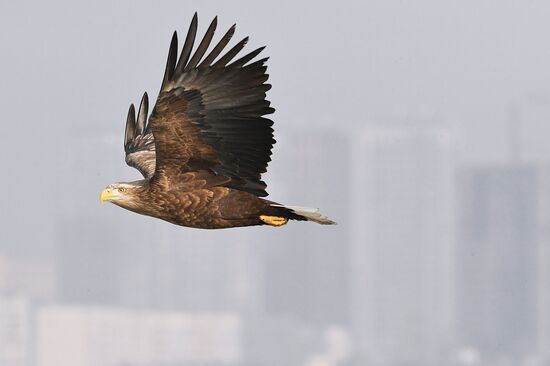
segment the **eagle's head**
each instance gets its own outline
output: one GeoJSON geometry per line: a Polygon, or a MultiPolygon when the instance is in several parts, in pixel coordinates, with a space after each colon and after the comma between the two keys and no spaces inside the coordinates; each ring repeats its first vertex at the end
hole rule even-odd
{"type": "Polygon", "coordinates": [[[115,183],[108,186],[101,192],[100,197],[100,202],[102,203],[106,201],[109,201],[122,207],[131,208],[139,202],[144,190],[143,184],[139,181],[135,182],[121,183],[115,183]]]}

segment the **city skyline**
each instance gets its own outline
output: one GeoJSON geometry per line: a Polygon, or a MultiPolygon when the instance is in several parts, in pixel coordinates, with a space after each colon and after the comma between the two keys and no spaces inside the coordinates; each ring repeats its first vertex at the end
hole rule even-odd
{"type": "MultiPolygon", "coordinates": [[[[368,169],[353,171],[347,165],[335,166],[342,171],[333,177],[350,174],[352,204],[337,197],[330,209],[339,212],[346,236],[318,235],[318,231],[300,230],[298,243],[284,238],[295,235],[290,228],[274,240],[270,234],[248,232],[244,229],[235,233],[230,246],[195,245],[166,232],[160,236],[166,241],[151,240],[155,234],[140,230],[140,241],[124,244],[123,232],[114,225],[105,227],[114,245],[99,246],[95,232],[73,219],[75,211],[70,211],[60,223],[60,241],[57,245],[57,261],[41,263],[31,256],[13,257],[3,254],[0,269],[2,302],[14,304],[24,327],[20,335],[37,357],[54,357],[37,350],[45,340],[36,334],[50,334],[31,321],[40,312],[58,304],[68,304],[84,314],[100,306],[121,313],[149,309],[160,313],[178,312],[187,317],[210,312],[215,315],[233,314],[240,325],[239,357],[218,364],[246,364],[248,359],[258,359],[260,336],[254,324],[267,324],[268,329],[300,339],[294,332],[308,329],[306,352],[288,355],[268,365],[292,361],[301,364],[322,353],[322,330],[338,325],[354,347],[343,358],[351,364],[396,365],[406,362],[419,365],[449,363],[468,358],[497,362],[502,357],[522,363],[533,357],[548,357],[544,341],[550,332],[547,328],[549,313],[536,305],[548,302],[544,278],[537,275],[545,262],[537,254],[545,251],[545,238],[537,235],[544,220],[537,196],[545,193],[538,182],[545,177],[546,166],[540,163],[464,164],[455,159],[453,138],[448,128],[434,120],[414,123],[374,123],[352,138],[322,128],[305,142],[299,138],[305,131],[298,129],[284,139],[295,148],[280,157],[281,165],[294,164],[296,180],[274,182],[284,190],[293,191],[303,175],[314,182],[318,171],[310,169],[315,160],[330,164],[327,158],[333,156],[336,162],[353,154],[353,166],[364,166],[368,169]],[[526,291],[518,305],[503,306],[493,297],[526,291]],[[516,240],[514,257],[502,252],[502,261],[495,256],[506,240],[516,240]],[[478,238],[481,228],[496,236],[484,253],[478,238]],[[484,208],[482,198],[503,208],[510,206],[518,216],[501,216],[502,209],[484,208]],[[530,274],[521,282],[499,281],[504,277],[528,270],[530,274]],[[401,214],[402,228],[390,226],[383,221],[401,214]],[[486,271],[488,257],[497,264],[494,275],[486,271]],[[471,325],[463,325],[475,312],[483,316],[471,325]],[[486,316],[500,312],[508,322],[486,316]],[[518,338],[512,338],[511,329],[521,329],[518,338]],[[423,205],[423,216],[418,216],[417,202],[423,205]],[[276,329],[290,319],[295,324],[276,329]],[[524,235],[531,237],[528,251],[524,235]],[[423,146],[412,154],[411,146],[423,146]],[[526,260],[516,261],[520,252],[526,260]],[[337,154],[324,146],[331,144],[337,154]],[[408,200],[413,194],[419,202],[408,200]]],[[[309,192],[293,192],[296,198],[308,199],[307,194],[321,195],[337,183],[329,181],[309,192]]],[[[20,364],[35,365],[23,356],[20,364]]],[[[200,238],[200,231],[194,231],[190,237],[200,238]]],[[[130,353],[120,353],[119,357],[129,357],[130,353]]]]}
{"type": "MultiPolygon", "coordinates": [[[[542,37],[549,32],[550,4],[538,0],[523,4],[506,0],[497,5],[488,0],[452,4],[431,0],[409,3],[398,1],[349,1],[337,4],[190,1],[155,3],[76,3],[60,0],[47,3],[0,3],[0,44],[2,51],[0,103],[5,114],[3,199],[0,219],[0,366],[92,365],[107,366],[545,366],[550,363],[550,189],[550,146],[546,142],[550,129],[550,55],[542,37]],[[107,183],[138,179],[139,174],[125,165],[122,138],[127,107],[146,90],[153,97],[158,89],[169,38],[175,28],[181,33],[195,10],[204,21],[218,15],[221,29],[237,23],[236,38],[251,36],[247,51],[267,43],[268,68],[276,143],[266,175],[269,199],[295,205],[315,205],[339,224],[328,228],[312,224],[210,231],[182,228],[97,203],[99,192],[107,183]]],[[[208,26],[200,21],[199,33],[208,26]]]]}

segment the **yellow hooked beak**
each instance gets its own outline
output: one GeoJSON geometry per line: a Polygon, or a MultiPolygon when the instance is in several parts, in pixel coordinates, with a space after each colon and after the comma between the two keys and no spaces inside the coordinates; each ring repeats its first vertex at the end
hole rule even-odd
{"type": "Polygon", "coordinates": [[[107,188],[103,190],[100,195],[100,203],[102,203],[106,201],[110,201],[112,197],[112,190],[111,188],[107,188]]]}

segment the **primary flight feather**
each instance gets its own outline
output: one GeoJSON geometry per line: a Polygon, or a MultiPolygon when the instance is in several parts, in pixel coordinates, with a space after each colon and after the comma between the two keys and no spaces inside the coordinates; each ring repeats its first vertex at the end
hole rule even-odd
{"type": "Polygon", "coordinates": [[[265,95],[272,85],[267,84],[266,58],[253,61],[264,48],[259,48],[235,60],[249,39],[243,39],[222,55],[236,30],[234,24],[207,54],[217,26],[217,17],[213,20],[193,53],[198,21],[195,12],[179,57],[177,33],[173,34],[160,92],[150,116],[147,92],[143,96],[137,114],[132,104],[128,112],[124,142],[127,164],[139,170],[145,179],[133,182],[112,184],[101,193],[100,202],[108,201],[134,212],[162,219],[178,225],[211,229],[258,225],[282,226],[290,220],[305,220],[325,224],[335,224],[315,210],[283,205],[261,198],[267,196],[265,183],[260,178],[266,170],[274,143],[272,121],[264,116],[275,112],[265,95]]]}

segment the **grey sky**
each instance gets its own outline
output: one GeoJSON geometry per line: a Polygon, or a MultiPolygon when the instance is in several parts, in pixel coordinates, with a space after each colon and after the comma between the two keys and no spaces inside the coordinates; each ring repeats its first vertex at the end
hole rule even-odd
{"type": "MultiPolygon", "coordinates": [[[[199,14],[199,24],[202,30],[214,15],[219,15],[220,30],[237,22],[237,37],[251,36],[249,49],[261,45],[268,45],[270,81],[274,86],[269,96],[277,110],[274,116],[276,135],[295,127],[336,127],[351,133],[369,121],[400,116],[434,116],[460,128],[462,154],[474,158],[500,160],[505,153],[507,104],[532,92],[545,93],[550,85],[550,48],[545,40],[549,30],[550,3],[542,1],[468,1],[464,2],[418,1],[355,1],[321,4],[317,2],[255,2],[164,1],[158,2],[39,2],[29,3],[1,2],[0,7],[0,44],[2,57],[0,101],[4,117],[4,167],[10,177],[0,183],[5,196],[1,218],[7,228],[2,234],[9,242],[54,235],[52,219],[56,212],[74,204],[81,204],[84,210],[97,210],[96,195],[101,187],[115,180],[133,179],[138,174],[124,165],[121,145],[125,115],[130,102],[137,103],[144,90],[155,96],[161,79],[170,35],[176,29],[183,34],[195,9],[199,14]],[[34,227],[30,232],[20,232],[15,222],[34,227]]],[[[267,182],[272,174],[284,174],[285,167],[277,165],[278,144],[267,182]]]]}
{"type": "MultiPolygon", "coordinates": [[[[81,262],[72,263],[74,270],[132,252],[124,267],[129,277],[149,253],[148,238],[156,236],[163,246],[151,267],[167,260],[166,273],[148,283],[152,290],[170,297],[172,272],[187,267],[190,274],[199,274],[196,286],[207,292],[209,284],[226,284],[212,268],[226,266],[237,283],[244,283],[242,301],[261,307],[262,298],[245,294],[285,294],[293,281],[293,270],[303,265],[300,253],[320,253],[305,270],[313,277],[322,276],[334,286],[326,293],[319,290],[309,298],[319,299],[340,293],[339,280],[347,275],[348,264],[332,244],[340,241],[350,244],[361,223],[352,231],[351,177],[367,168],[354,163],[368,161],[391,178],[395,160],[423,164],[432,150],[442,157],[427,165],[425,174],[404,164],[394,166],[402,180],[386,190],[376,191],[381,181],[368,177],[378,204],[389,211],[383,228],[374,219],[367,227],[392,240],[369,243],[400,252],[403,231],[393,229],[393,209],[419,207],[419,222],[426,226],[443,211],[418,198],[406,179],[413,179],[419,187],[437,180],[453,215],[450,180],[454,179],[454,163],[500,164],[507,159],[510,107],[515,106],[523,122],[521,137],[527,156],[548,164],[550,154],[545,138],[550,135],[550,41],[550,1],[477,0],[461,1],[230,1],[74,1],[22,2],[0,1],[0,106],[2,113],[3,172],[0,181],[0,252],[58,259],[59,243],[81,232],[88,242],[72,252],[81,262]],[[274,107],[275,135],[278,140],[266,179],[271,199],[295,205],[313,205],[341,223],[327,234],[316,227],[295,225],[276,231],[252,228],[218,232],[191,230],[133,214],[112,205],[99,206],[98,195],[103,187],[113,182],[138,179],[138,172],[125,165],[122,144],[126,114],[130,103],[138,103],[144,90],[154,99],[160,85],[172,31],[177,30],[182,40],[195,10],[199,16],[199,34],[203,33],[214,15],[218,15],[218,35],[237,22],[236,40],[250,35],[248,50],[265,45],[272,90],[267,94],[274,107]],[[347,158],[358,148],[346,149],[347,140],[364,134],[366,124],[382,125],[377,138],[385,139],[385,126],[394,123],[418,124],[419,128],[396,129],[397,134],[408,131],[401,145],[368,145],[364,151],[381,151],[379,156],[347,158]],[[420,125],[432,122],[447,127],[450,145],[443,145],[420,125]],[[274,292],[262,280],[252,281],[248,273],[280,273],[287,269],[274,292]],[[334,172],[344,175],[341,179],[324,178],[334,172]],[[88,262],[87,251],[99,257],[88,262]],[[165,288],[156,290],[155,283],[167,283],[165,288]],[[323,272],[324,264],[338,273],[323,272]],[[333,140],[330,135],[339,130],[342,134],[333,140]],[[318,252],[314,245],[326,238],[318,252]],[[307,139],[298,136],[313,131],[307,139]]],[[[290,304],[301,304],[301,292],[313,291],[305,279],[289,297],[290,304]]],[[[423,244],[423,233],[412,223],[408,228],[417,245],[423,244]]],[[[401,258],[416,276],[426,265],[401,258]]],[[[448,260],[454,233],[436,232],[450,240],[443,256],[448,260]]],[[[392,286],[405,286],[397,275],[395,281],[384,282],[393,300],[392,286]]],[[[101,287],[105,278],[92,278],[91,283],[101,287]]],[[[381,269],[393,273],[383,262],[381,269]]],[[[418,317],[413,308],[410,319],[418,317]]],[[[188,289],[196,285],[188,279],[188,289]]],[[[383,316],[395,319],[391,312],[383,316]]]]}

